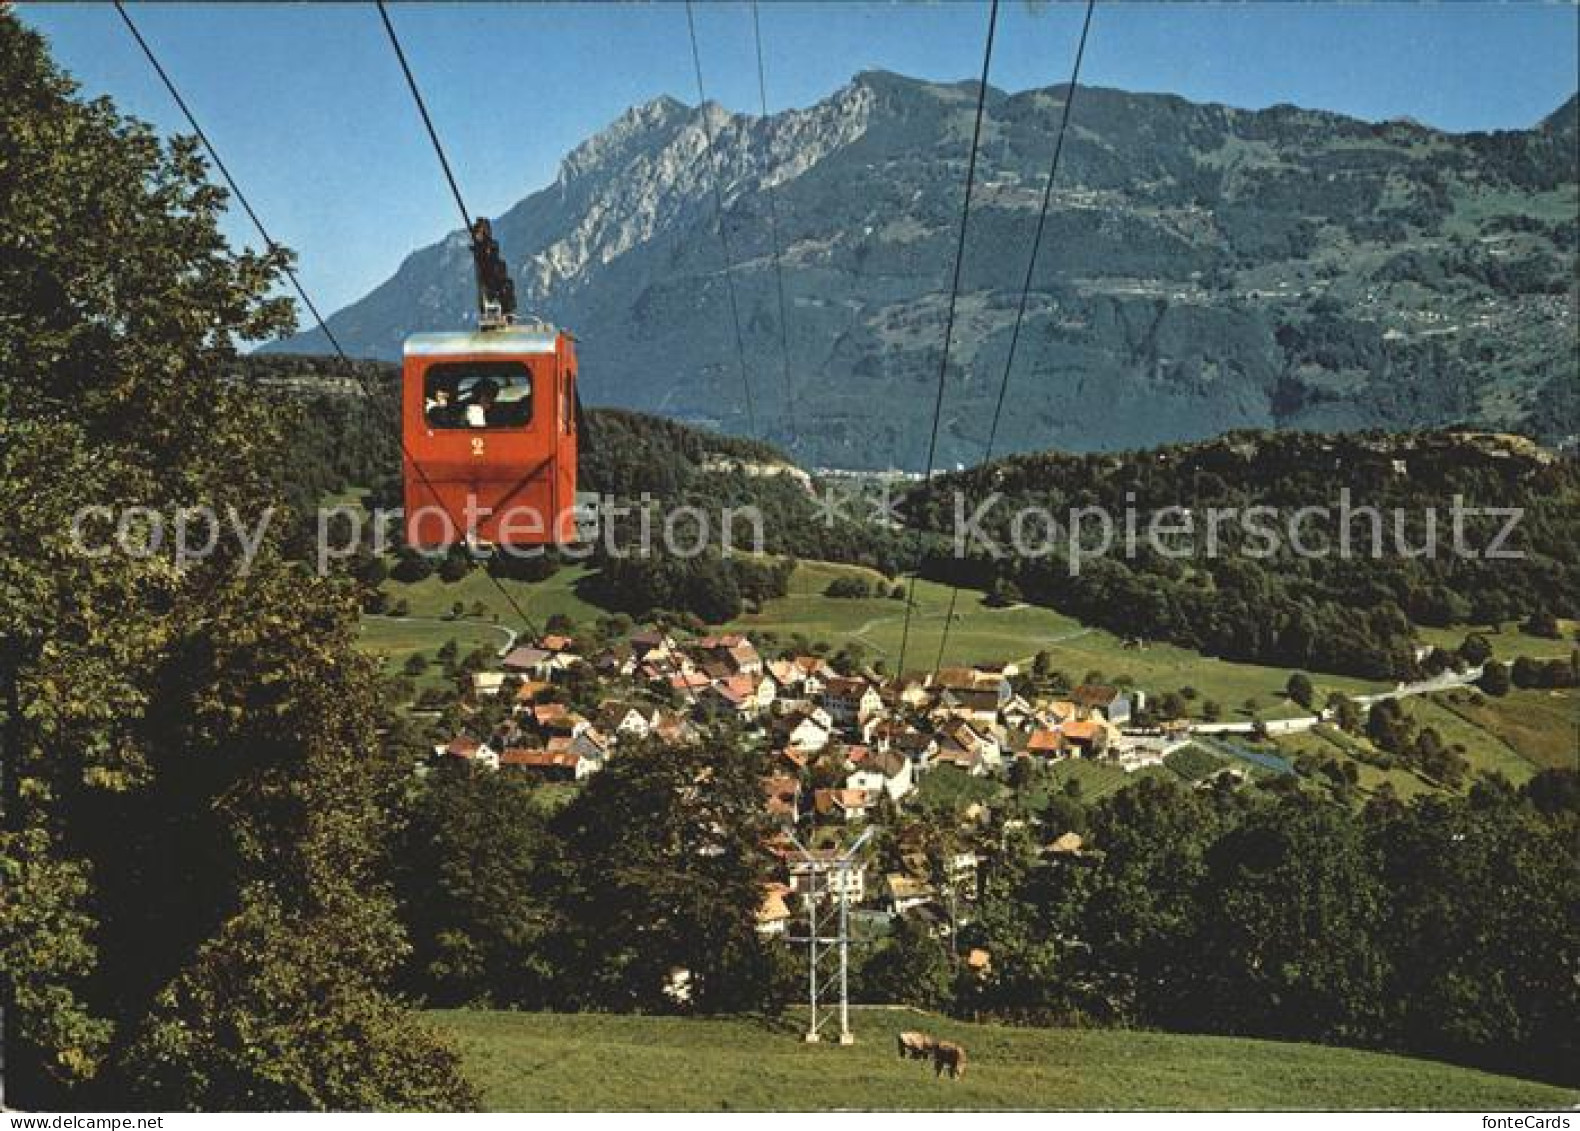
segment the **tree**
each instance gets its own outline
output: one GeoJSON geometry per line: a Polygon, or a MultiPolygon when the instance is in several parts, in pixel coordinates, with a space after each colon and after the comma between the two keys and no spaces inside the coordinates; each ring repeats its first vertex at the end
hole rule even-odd
{"type": "Polygon", "coordinates": [[[1290,675],[1286,684],[1286,695],[1297,704],[1308,709],[1313,706],[1315,699],[1315,690],[1309,677],[1301,672],[1295,672],[1290,675]]]}
{"type": "Polygon", "coordinates": [[[1166,780],[1148,778],[1127,787],[1099,803],[1091,816],[1092,837],[1104,854],[1092,871],[1073,937],[1104,940],[1104,946],[1093,948],[1089,961],[1096,977],[1109,985],[1108,996],[1123,1017],[1157,1020],[1172,1018],[1189,961],[1184,945],[1198,931],[1199,899],[1197,888],[1218,821],[1201,794],[1166,780]]]}
{"type": "Polygon", "coordinates": [[[413,946],[407,981],[413,991],[439,1005],[489,1004],[495,1007],[543,1008],[557,1001],[556,980],[567,976],[555,963],[551,939],[564,929],[557,910],[563,861],[531,785],[511,772],[475,772],[469,767],[445,767],[429,775],[413,803],[397,856],[397,890],[413,946]]]}
{"type": "Polygon", "coordinates": [[[429,662],[424,654],[420,652],[413,652],[403,665],[403,670],[406,675],[414,677],[422,675],[429,668],[429,662]]]}
{"type": "Polygon", "coordinates": [[[862,994],[875,1002],[903,1004],[933,1010],[947,1007],[952,997],[953,970],[949,954],[943,945],[922,922],[913,916],[900,916],[887,943],[876,951],[860,969],[859,978],[862,994]]]}
{"type": "Polygon", "coordinates": [[[1580,875],[1573,866],[1573,829],[1541,818],[1511,796],[1488,795],[1475,807],[1458,800],[1422,798],[1409,805],[1368,809],[1368,837],[1374,845],[1389,909],[1382,921],[1383,940],[1392,961],[1379,1000],[1387,1006],[1387,1042],[1422,1055],[1573,1083],[1580,1050],[1572,1020],[1580,1010],[1580,989],[1566,964],[1572,938],[1573,909],[1580,904],[1580,875]]]}
{"type": "Polygon", "coordinates": [[[837,599],[857,599],[870,597],[872,588],[866,580],[858,576],[841,576],[831,580],[824,590],[824,596],[837,599]]]}
{"type": "Polygon", "coordinates": [[[985,605],[995,608],[1008,608],[1022,603],[1023,597],[1020,589],[1012,580],[1000,578],[993,582],[984,600],[985,605]]]}
{"type": "Polygon", "coordinates": [[[1511,689],[1511,678],[1507,667],[1499,661],[1487,661],[1477,685],[1485,694],[1495,697],[1504,697],[1511,689]]]}
{"type": "Polygon", "coordinates": [[[376,871],[389,821],[390,765],[379,745],[379,679],[354,643],[359,586],[349,577],[319,578],[290,555],[293,523],[257,524],[282,503],[292,412],[233,376],[236,339],[267,340],[290,328],[288,301],[272,297],[288,252],[233,253],[218,232],[226,194],[212,187],[190,138],[161,144],[147,127],[121,117],[106,99],[83,104],[49,62],[41,39],[0,11],[0,247],[0,325],[0,510],[0,657],[28,710],[1,703],[10,789],[0,833],[0,974],[15,987],[17,1042],[7,1049],[8,1082],[21,1106],[79,1106],[132,1095],[169,1107],[467,1105],[455,1053],[388,994],[389,960],[400,953],[400,934],[376,871]],[[167,511],[204,504],[261,532],[245,571],[232,541],[180,570],[167,553],[89,561],[71,548],[72,516],[87,507],[152,503],[167,511]],[[335,991],[285,989],[295,964],[321,969],[335,991]],[[296,1034],[289,1063],[259,1051],[285,1030],[296,1034]],[[238,1033],[258,1036],[259,1045],[237,1052],[238,1033]]]}
{"type": "MultiPolygon", "coordinates": [[[[79,862],[58,860],[44,830],[31,829],[21,833],[6,833],[0,841],[0,857],[8,865],[7,886],[14,898],[0,899],[0,965],[11,979],[9,1007],[19,1016],[7,1050],[8,1086],[17,1091],[17,1066],[47,1056],[53,1060],[58,1077],[70,1082],[91,1076],[99,1070],[113,1027],[107,1018],[95,1016],[76,989],[94,969],[96,956],[90,933],[94,924],[85,906],[92,887],[86,870],[79,862]]],[[[39,1082],[24,1078],[24,1093],[39,1082]]]]}
{"type": "Polygon", "coordinates": [[[1367,713],[1366,732],[1369,739],[1380,749],[1394,755],[1408,755],[1412,750],[1415,738],[1415,724],[1404,712],[1397,699],[1384,699],[1373,703],[1367,713]]]}
{"type": "Polygon", "coordinates": [[[1184,974],[1193,981],[1193,1010],[1211,1031],[1267,1034],[1282,1039],[1365,1041],[1377,1033],[1387,966],[1379,935],[1387,915],[1386,892],[1378,879],[1379,863],[1356,822],[1343,809],[1305,799],[1297,794],[1253,812],[1214,845],[1206,860],[1200,896],[1202,921],[1199,935],[1190,948],[1201,966],[1184,974]]]}
{"type": "Polygon", "coordinates": [[[1484,635],[1477,633],[1472,633],[1465,637],[1458,650],[1459,657],[1472,666],[1481,665],[1493,656],[1492,646],[1484,635]]]}
{"type": "Polygon", "coordinates": [[[458,544],[451,547],[439,567],[439,576],[447,585],[458,582],[471,573],[474,562],[464,546],[458,544]]]}
{"type": "Polygon", "coordinates": [[[1362,726],[1362,715],[1360,707],[1355,701],[1339,692],[1334,692],[1329,695],[1327,705],[1332,722],[1343,731],[1353,734],[1360,733],[1362,726]]]}
{"type": "Polygon", "coordinates": [[[414,583],[432,576],[434,569],[433,561],[429,556],[412,548],[403,546],[397,553],[397,561],[390,574],[394,580],[405,583],[414,583]]]}
{"type": "Polygon", "coordinates": [[[764,768],[758,757],[716,737],[704,743],[671,747],[654,742],[622,746],[621,754],[556,815],[552,828],[563,841],[568,870],[563,911],[569,925],[562,962],[579,972],[566,1005],[668,1011],[678,1005],[664,990],[673,970],[690,972],[690,1007],[706,1013],[761,1008],[773,982],[772,967],[755,924],[769,867],[762,848],[766,833],[759,783],[764,768]]]}
{"type": "Polygon", "coordinates": [[[159,1108],[207,1110],[234,1108],[240,1103],[263,1110],[342,1111],[399,1108],[463,1110],[476,1107],[479,1098],[461,1078],[459,1055],[425,1027],[413,1025],[403,1006],[370,988],[369,972],[389,973],[403,951],[392,938],[372,939],[361,954],[348,953],[341,931],[322,918],[296,918],[265,897],[225,924],[219,936],[202,947],[192,965],[157,998],[150,1021],[126,1058],[139,1067],[133,1094],[159,1108]],[[390,1093],[388,1080],[403,1082],[398,1094],[390,1093]],[[235,1090],[242,1081],[247,1089],[242,1097],[235,1090]]]}
{"type": "Polygon", "coordinates": [[[1550,610],[1541,609],[1532,613],[1521,625],[1521,631],[1527,634],[1550,639],[1559,639],[1561,635],[1561,627],[1557,618],[1550,610]]]}

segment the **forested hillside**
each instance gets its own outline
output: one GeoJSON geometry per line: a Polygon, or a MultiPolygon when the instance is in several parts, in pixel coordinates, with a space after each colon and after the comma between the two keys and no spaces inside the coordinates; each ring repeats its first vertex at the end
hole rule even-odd
{"type": "MultiPolygon", "coordinates": [[[[1415,670],[1413,626],[1496,622],[1538,614],[1573,617],[1580,588],[1580,467],[1514,437],[1452,433],[1332,435],[1239,433],[1206,443],[1111,455],[1048,453],[1018,456],[936,479],[907,500],[912,522],[942,535],[995,496],[981,523],[997,545],[1011,546],[1011,525],[1018,513],[1049,514],[1067,529],[1037,557],[1009,553],[997,559],[976,543],[968,560],[937,554],[924,567],[934,577],[965,580],[981,588],[1008,582],[1026,596],[1126,635],[1172,641],[1219,656],[1386,678],[1402,678],[1415,670]],[[1090,506],[1113,517],[1116,544],[1108,553],[1072,563],[1069,516],[1090,506]],[[1133,554],[1124,545],[1127,512],[1144,535],[1155,514],[1167,520],[1160,528],[1190,527],[1190,535],[1164,540],[1160,550],[1140,536],[1133,554]],[[1511,515],[1482,513],[1481,508],[1515,509],[1521,513],[1502,550],[1518,557],[1487,557],[1511,515]],[[1301,553],[1288,532],[1291,518],[1308,506],[1322,509],[1302,531],[1301,545],[1321,552],[1301,553]],[[1209,518],[1215,509],[1226,514],[1209,540],[1209,518]],[[1256,525],[1275,531],[1277,546],[1256,534],[1256,525]],[[1467,513],[1455,523],[1456,498],[1467,513]]],[[[1089,520],[1079,535],[1095,545],[1100,525],[1089,520]]],[[[1033,523],[1036,550],[1047,527],[1033,523]]]]}
{"type": "MultiPolygon", "coordinates": [[[[820,510],[844,488],[833,482],[811,483],[771,447],[636,413],[592,409],[582,450],[582,486],[631,502],[646,493],[661,504],[759,508],[767,551],[786,556],[867,565],[894,579],[920,559],[926,576],[1014,594],[1129,637],[1167,641],[1227,658],[1377,678],[1403,678],[1417,672],[1418,628],[1576,615],[1580,580],[1577,464],[1515,437],[1473,433],[1366,434],[1240,433],[1209,442],[1111,454],[1038,453],[1015,456],[906,489],[904,530],[886,529],[866,500],[820,510]],[[1159,555],[1141,537],[1128,553],[1122,528],[1129,512],[1138,531],[1171,506],[1194,515],[1194,533],[1182,555],[1159,555]],[[999,548],[1010,551],[1016,514],[1046,515],[1066,528],[1055,536],[1034,520],[1032,554],[1007,552],[997,559],[972,537],[964,540],[965,558],[954,557],[956,527],[992,498],[978,525],[999,548]],[[1072,511],[1100,507],[1116,526],[1115,546],[1072,567],[1068,527],[1072,511]],[[1307,539],[1327,552],[1302,556],[1288,542],[1287,521],[1306,506],[1326,509],[1307,539]],[[1245,519],[1256,508],[1274,508],[1281,545],[1268,552],[1245,519]],[[1518,557],[1490,559],[1484,554],[1509,520],[1484,508],[1520,512],[1503,550],[1518,557]],[[1206,516],[1216,509],[1234,516],[1219,523],[1209,551],[1206,516]],[[1467,511],[1457,522],[1466,554],[1455,551],[1455,497],[1467,511]],[[781,473],[748,474],[743,464],[781,473]]],[[[379,382],[384,401],[309,382],[293,385],[287,399],[303,413],[290,463],[294,493],[305,501],[350,484],[372,485],[374,502],[399,505],[393,367],[379,382]]],[[[751,570],[708,556],[693,563],[610,559],[600,551],[588,594],[609,607],[639,613],[661,608],[695,612],[717,623],[780,589],[751,570]]],[[[246,361],[253,375],[311,363],[269,357],[246,361]]],[[[320,358],[316,371],[333,374],[334,364],[320,358]]]]}
{"type": "MultiPolygon", "coordinates": [[[[1034,809],[1036,770],[1022,765],[1014,779],[1030,784],[975,830],[946,805],[886,817],[862,859],[880,875],[902,869],[908,854],[935,861],[975,844],[988,856],[958,943],[937,936],[915,917],[897,917],[892,933],[853,949],[853,996],[860,1001],[907,1004],[985,1020],[1091,1028],[1152,1028],[1380,1048],[1574,1085],[1576,1078],[1574,919],[1580,876],[1573,867],[1574,776],[1549,771],[1518,792],[1499,779],[1480,782],[1467,798],[1378,799],[1361,811],[1319,798],[1287,779],[1243,790],[1224,779],[1202,788],[1145,776],[1098,802],[1051,788],[1034,809]],[[1080,851],[1049,852],[1037,836],[1075,832],[1080,851]],[[974,971],[950,959],[978,947],[991,954],[991,969],[974,971]]],[[[511,774],[478,774],[460,766],[430,775],[418,793],[399,890],[417,949],[403,976],[435,1006],[640,1012],[775,1012],[805,987],[805,952],[757,936],[751,926],[774,861],[751,847],[763,826],[756,754],[725,736],[702,753],[647,744],[626,751],[565,804],[511,774]],[[665,974],[679,966],[693,971],[695,1002],[685,1009],[665,998],[665,974]],[[691,781],[707,765],[706,788],[662,790],[663,782],[691,781]]]]}

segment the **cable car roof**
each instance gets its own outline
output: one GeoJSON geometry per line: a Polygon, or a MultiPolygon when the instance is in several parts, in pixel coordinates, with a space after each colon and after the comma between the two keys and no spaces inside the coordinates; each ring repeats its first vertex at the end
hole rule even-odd
{"type": "Polygon", "coordinates": [[[439,332],[418,333],[405,338],[403,350],[405,356],[439,356],[457,354],[551,354],[555,352],[559,332],[554,327],[536,326],[507,326],[485,331],[439,332]]]}

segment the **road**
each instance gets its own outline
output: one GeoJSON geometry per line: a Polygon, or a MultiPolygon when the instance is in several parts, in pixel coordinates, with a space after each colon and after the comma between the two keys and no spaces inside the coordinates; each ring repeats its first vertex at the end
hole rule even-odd
{"type": "MultiPolygon", "coordinates": [[[[1471,685],[1481,678],[1483,668],[1478,666],[1461,672],[1448,671],[1425,680],[1398,684],[1393,690],[1353,697],[1355,702],[1364,707],[1383,700],[1402,699],[1471,685]]],[[[1308,731],[1331,717],[1331,711],[1324,709],[1316,715],[1266,721],[1262,724],[1270,735],[1298,733],[1308,731]]],[[[1223,723],[1201,723],[1190,726],[1190,733],[1203,735],[1246,734],[1253,732],[1258,726],[1257,721],[1238,721],[1223,723]]]]}
{"type": "Polygon", "coordinates": [[[502,657],[508,654],[514,647],[519,634],[517,630],[511,629],[505,626],[467,619],[457,620],[433,617],[393,616],[384,614],[363,613],[364,618],[397,623],[427,624],[445,627],[454,627],[458,625],[471,625],[492,630],[504,634],[505,642],[499,649],[497,655],[502,657]]]}

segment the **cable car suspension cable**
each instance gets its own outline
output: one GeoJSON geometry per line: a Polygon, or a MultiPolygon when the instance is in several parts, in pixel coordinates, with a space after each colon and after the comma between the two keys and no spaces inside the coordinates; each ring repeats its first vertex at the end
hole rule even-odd
{"type": "Polygon", "coordinates": [[[685,7],[706,155],[711,175],[713,200],[723,264],[723,269],[744,396],[744,406],[750,435],[757,435],[753,400],[746,359],[738,303],[732,273],[730,248],[725,225],[725,214],[720,171],[713,132],[706,110],[707,101],[696,31],[692,0],[686,0],[685,7]]]}
{"type": "MultiPolygon", "coordinates": [[[[284,250],[270,234],[155,53],[130,16],[121,0],[114,0],[115,9],[173,100],[270,252],[279,252],[284,250]]],[[[349,375],[369,400],[378,404],[378,395],[358,370],[330,329],[295,272],[288,264],[282,264],[283,272],[349,375]]],[[[494,574],[485,570],[487,575],[534,639],[542,635],[530,617],[494,574]]],[[[399,441],[402,453],[417,471],[425,486],[437,497],[437,490],[420,464],[413,458],[402,437],[399,441]]]]}
{"type": "Polygon", "coordinates": [[[478,292],[480,324],[486,327],[492,317],[508,322],[516,308],[514,286],[492,234],[491,226],[485,218],[475,217],[467,208],[454,172],[383,0],[375,1],[382,22],[462,220],[462,227],[468,238],[473,256],[478,292]]]}
{"type": "MultiPolygon", "coordinates": [[[[923,485],[931,482],[933,470],[959,291],[978,153],[987,95],[999,0],[991,0],[978,93],[951,284],[923,485]]],[[[920,569],[922,549],[919,544],[916,564],[912,572],[906,595],[902,634],[896,676],[903,675],[915,594],[916,579],[920,569]]]]}
{"type": "MultiPolygon", "coordinates": [[[[992,461],[1003,408],[1030,292],[1073,105],[1096,0],[1088,0],[1080,33],[1056,139],[1042,196],[1040,209],[993,415],[981,463],[986,464],[992,461]]],[[[935,677],[942,665],[960,589],[959,583],[952,583],[950,598],[933,672],[935,677]]]]}
{"type": "Polygon", "coordinates": [[[465,204],[460,188],[436,129],[383,0],[378,0],[377,5],[378,12],[421,118],[463,222],[463,228],[470,232],[473,216],[465,204]]]}
{"type": "MultiPolygon", "coordinates": [[[[770,242],[776,282],[787,428],[791,443],[797,439],[794,405],[794,392],[790,369],[787,311],[779,236],[775,186],[765,179],[764,188],[768,210],[770,242]]],[[[751,6],[761,113],[762,119],[766,122],[769,114],[758,0],[752,0],[751,6]]]]}

